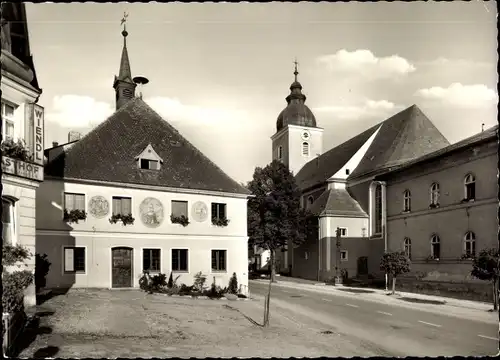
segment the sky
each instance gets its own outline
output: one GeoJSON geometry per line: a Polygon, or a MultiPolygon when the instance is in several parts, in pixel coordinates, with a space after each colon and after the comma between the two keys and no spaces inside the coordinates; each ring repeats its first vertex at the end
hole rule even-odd
{"type": "Polygon", "coordinates": [[[299,64],[299,80],[319,126],[324,128],[323,150],[328,150],[413,104],[417,104],[451,143],[457,142],[497,123],[497,12],[494,2],[418,2],[224,3],[132,3],[98,4],[94,3],[26,4],[31,47],[39,83],[44,91],[38,103],[45,107],[45,141],[47,149],[54,142],[65,143],[70,129],[86,134],[115,111],[115,95],[112,86],[114,76],[118,73],[123,40],[120,20],[127,11],[127,45],[133,76],[145,76],[150,81],[142,90],[144,100],[201,151],[237,181],[245,182],[251,179],[256,166],[264,166],[271,161],[271,137],[276,131],[276,118],[285,106],[293,76],[295,57],[299,64]]]}

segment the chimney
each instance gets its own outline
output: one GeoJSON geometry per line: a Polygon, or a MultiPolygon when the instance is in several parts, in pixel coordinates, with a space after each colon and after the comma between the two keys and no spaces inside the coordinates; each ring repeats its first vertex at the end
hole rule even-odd
{"type": "Polygon", "coordinates": [[[82,136],[82,134],[76,131],[70,131],[68,134],[68,142],[72,142],[78,140],[80,140],[82,136]]]}
{"type": "Polygon", "coordinates": [[[52,147],[57,147],[58,146],[58,142],[54,142],[56,141],[52,142],[52,147]]]}

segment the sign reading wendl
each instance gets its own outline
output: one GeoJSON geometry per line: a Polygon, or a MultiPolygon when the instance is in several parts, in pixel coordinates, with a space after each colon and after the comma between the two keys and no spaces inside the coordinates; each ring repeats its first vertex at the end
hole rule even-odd
{"type": "Polygon", "coordinates": [[[34,114],[34,154],[33,161],[38,164],[43,165],[44,163],[44,152],[43,154],[44,148],[44,108],[38,104],[34,104],[33,110],[34,114]]]}

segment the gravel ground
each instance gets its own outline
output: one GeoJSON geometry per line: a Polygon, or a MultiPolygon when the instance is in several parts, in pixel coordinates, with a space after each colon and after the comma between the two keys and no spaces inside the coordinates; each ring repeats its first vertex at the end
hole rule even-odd
{"type": "Polygon", "coordinates": [[[333,329],[301,324],[277,312],[271,314],[271,326],[267,328],[260,327],[263,316],[263,304],[259,301],[229,301],[175,298],[158,295],[148,295],[139,291],[74,290],[65,295],[57,296],[45,303],[42,310],[53,310],[54,314],[42,317],[38,336],[20,355],[23,359],[50,355],[57,358],[162,357],[306,357],[333,356],[372,356],[378,353],[370,346],[365,346],[338,333],[333,329]]]}

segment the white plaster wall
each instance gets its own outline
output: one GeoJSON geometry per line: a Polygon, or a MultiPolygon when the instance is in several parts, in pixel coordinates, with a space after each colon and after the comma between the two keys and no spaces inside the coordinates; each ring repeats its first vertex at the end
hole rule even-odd
{"type": "Polygon", "coordinates": [[[289,167],[293,174],[297,174],[304,165],[313,159],[322,154],[323,148],[323,129],[307,127],[295,126],[289,125],[288,128],[289,133],[288,138],[289,167]],[[310,138],[306,141],[309,143],[309,156],[302,156],[302,144],[304,141],[301,136],[303,130],[308,130],[310,134],[310,138]]]}
{"type": "Polygon", "coordinates": [[[40,186],[37,192],[37,229],[44,230],[73,230],[90,232],[156,234],[199,235],[228,236],[247,237],[247,199],[230,197],[197,194],[179,193],[137,189],[122,187],[116,187],[64,182],[56,180],[46,179],[40,186]],[[63,221],[64,199],[64,192],[85,194],[87,219],[76,223],[68,224],[63,221]],[[146,227],[141,221],[139,209],[141,202],[149,196],[158,199],[163,205],[164,219],[157,228],[146,227]],[[127,196],[132,198],[132,215],[135,219],[134,224],[125,226],[119,223],[110,224],[109,219],[112,213],[112,196],[127,196]],[[188,201],[189,225],[185,227],[179,224],[171,224],[171,200],[188,201]],[[90,199],[97,195],[105,197],[109,203],[109,214],[102,218],[98,219],[89,214],[88,204],[90,199]],[[211,224],[211,202],[225,203],[227,207],[227,217],[230,223],[225,227],[219,227],[211,224]],[[208,211],[207,219],[203,222],[196,222],[191,214],[193,204],[198,201],[202,201],[207,205],[208,211]]]}

